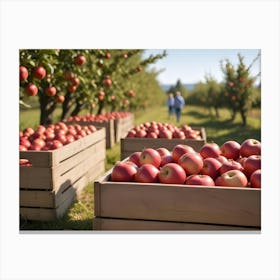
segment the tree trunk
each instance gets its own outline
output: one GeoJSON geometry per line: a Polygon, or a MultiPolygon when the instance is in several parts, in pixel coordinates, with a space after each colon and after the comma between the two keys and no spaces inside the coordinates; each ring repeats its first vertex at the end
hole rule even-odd
{"type": "Polygon", "coordinates": [[[61,121],[64,121],[69,114],[70,114],[70,110],[72,105],[71,98],[71,93],[69,92],[67,92],[65,96],[65,99],[63,103],[62,104],[62,108],[61,121]]]}
{"type": "Polygon", "coordinates": [[[52,117],[53,112],[55,109],[57,104],[56,103],[52,98],[44,94],[40,94],[39,96],[40,110],[40,124],[43,125],[47,125],[53,123],[53,115],[52,117]]]}
{"type": "Polygon", "coordinates": [[[246,126],[247,124],[247,113],[245,111],[241,110],[240,115],[241,113],[242,122],[242,126],[246,126]]]}
{"type": "Polygon", "coordinates": [[[232,113],[230,121],[233,122],[235,120],[236,114],[236,109],[232,109],[232,113]]]}
{"type": "Polygon", "coordinates": [[[75,107],[73,111],[71,112],[71,116],[77,116],[81,110],[82,110],[85,105],[86,104],[82,103],[77,102],[75,107]]]}
{"type": "Polygon", "coordinates": [[[216,118],[219,119],[220,117],[220,116],[219,112],[218,107],[215,106],[215,108],[214,106],[215,110],[216,118]]]}
{"type": "Polygon", "coordinates": [[[98,108],[97,115],[101,114],[104,107],[104,103],[105,102],[101,101],[98,103],[98,108]]]}

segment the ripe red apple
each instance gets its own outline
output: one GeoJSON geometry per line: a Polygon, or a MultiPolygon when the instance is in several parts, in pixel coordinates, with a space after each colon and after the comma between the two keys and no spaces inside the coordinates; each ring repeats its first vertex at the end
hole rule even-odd
{"type": "Polygon", "coordinates": [[[217,159],[213,158],[205,158],[203,161],[203,168],[201,170],[201,174],[203,175],[207,175],[214,179],[219,175],[219,170],[222,164],[217,159]]]}
{"type": "Polygon", "coordinates": [[[205,143],[200,150],[200,153],[203,158],[214,158],[218,157],[221,153],[221,151],[219,147],[216,143],[205,143]]]}
{"type": "Polygon", "coordinates": [[[173,133],[173,138],[185,139],[186,137],[183,131],[177,130],[176,129],[173,133]]]}
{"type": "Polygon", "coordinates": [[[23,145],[19,145],[19,151],[27,151],[28,150],[26,146],[23,145]]]}
{"type": "Polygon", "coordinates": [[[111,58],[111,54],[109,53],[110,52],[106,53],[106,58],[109,59],[111,58]]]}
{"type": "Polygon", "coordinates": [[[229,160],[224,156],[221,155],[215,158],[216,159],[222,163],[226,162],[229,160]]]}
{"type": "Polygon", "coordinates": [[[56,88],[54,86],[50,86],[46,88],[45,89],[46,96],[47,95],[51,97],[55,96],[56,94],[56,88]]]}
{"type": "Polygon", "coordinates": [[[135,152],[130,155],[128,160],[134,163],[139,167],[141,166],[140,160],[141,152],[135,152]]]}
{"type": "Polygon", "coordinates": [[[257,169],[259,170],[256,170],[251,174],[250,179],[250,186],[253,188],[261,188],[261,169],[257,169]]]}
{"type": "Polygon", "coordinates": [[[261,142],[255,139],[246,139],[241,145],[240,149],[240,153],[241,157],[248,157],[252,155],[261,155],[261,142]]]}
{"type": "Polygon", "coordinates": [[[62,95],[60,95],[56,96],[56,99],[55,99],[57,103],[63,103],[65,99],[66,98],[62,95]]]}
{"type": "Polygon", "coordinates": [[[49,148],[52,150],[57,149],[63,147],[63,144],[58,140],[54,140],[53,139],[52,144],[49,148]]]}
{"type": "Polygon", "coordinates": [[[71,80],[72,85],[74,86],[78,86],[80,83],[80,81],[78,77],[72,77],[71,80]]]}
{"type": "Polygon", "coordinates": [[[220,168],[220,174],[222,174],[230,170],[239,170],[243,172],[244,170],[243,166],[238,162],[230,159],[230,160],[227,161],[223,163],[222,164],[220,168]]]}
{"type": "Polygon", "coordinates": [[[44,67],[40,66],[36,67],[35,67],[33,71],[33,77],[37,79],[42,80],[44,77],[45,79],[46,73],[46,71],[44,67]]]}
{"type": "Polygon", "coordinates": [[[128,138],[132,138],[136,137],[136,131],[133,129],[129,131],[126,137],[128,138]]]}
{"type": "Polygon", "coordinates": [[[143,164],[137,171],[135,175],[135,180],[136,182],[145,183],[157,183],[158,181],[159,170],[154,165],[150,164],[143,164]]]}
{"type": "Polygon", "coordinates": [[[36,85],[31,83],[30,83],[26,86],[25,86],[24,90],[25,94],[29,96],[33,96],[37,95],[38,91],[38,89],[36,85]]]}
{"type": "Polygon", "coordinates": [[[74,63],[77,65],[82,65],[86,63],[86,59],[85,56],[81,55],[79,55],[74,58],[74,63]]]}
{"type": "Polygon", "coordinates": [[[251,155],[244,161],[243,165],[245,173],[249,178],[253,172],[259,169],[261,169],[261,156],[259,155],[251,155]]]}
{"type": "Polygon", "coordinates": [[[46,143],[45,142],[44,140],[40,138],[36,138],[32,143],[32,145],[37,146],[41,147],[40,148],[44,147],[46,143]]]}
{"type": "Polygon", "coordinates": [[[159,138],[161,138],[172,139],[173,135],[173,134],[170,130],[166,129],[161,129],[163,130],[159,130],[159,136],[158,134],[159,138]]]}
{"type": "Polygon", "coordinates": [[[200,154],[195,152],[196,153],[188,153],[184,154],[179,158],[178,163],[184,169],[187,174],[198,174],[201,170],[203,167],[203,159],[200,154]]]}
{"type": "Polygon", "coordinates": [[[72,79],[73,75],[74,74],[70,71],[66,71],[64,74],[64,78],[69,81],[70,80],[72,79]]]}
{"type": "Polygon", "coordinates": [[[25,128],[23,131],[23,135],[26,137],[28,137],[33,134],[34,134],[34,132],[33,128],[27,127],[29,128],[25,128]]]}
{"type": "Polygon", "coordinates": [[[169,155],[162,156],[162,157],[161,165],[159,166],[163,166],[169,163],[173,163],[173,161],[174,163],[173,158],[171,154],[169,155]]]}
{"type": "Polygon", "coordinates": [[[147,136],[147,132],[143,129],[139,129],[141,130],[137,130],[135,136],[135,137],[140,138],[145,138],[147,136]]]}
{"type": "Polygon", "coordinates": [[[146,164],[151,164],[155,166],[157,169],[160,166],[161,162],[161,157],[159,153],[154,149],[150,148],[146,148],[141,152],[140,159],[140,163],[141,165],[146,164]]]}
{"type": "Polygon", "coordinates": [[[159,179],[160,183],[167,184],[184,184],[184,183],[186,179],[186,174],[184,170],[179,164],[173,163],[167,163],[167,164],[163,166],[160,170],[159,175],[159,179]]]}
{"type": "Polygon", "coordinates": [[[112,84],[112,82],[110,78],[106,78],[104,81],[104,85],[108,87],[110,87],[112,84]]]}
{"type": "Polygon", "coordinates": [[[248,182],[247,178],[244,173],[238,170],[231,170],[224,173],[215,180],[215,185],[217,186],[236,187],[248,187],[248,182]]]}
{"type": "Polygon", "coordinates": [[[159,153],[161,157],[168,155],[171,155],[171,152],[167,149],[163,147],[158,148],[156,149],[159,153]]]}
{"type": "Polygon", "coordinates": [[[215,186],[215,183],[211,177],[207,175],[195,174],[197,175],[191,175],[187,177],[185,184],[188,185],[194,185],[211,186],[215,186]]]}
{"type": "Polygon", "coordinates": [[[241,145],[238,142],[230,140],[222,144],[221,149],[221,155],[225,156],[226,158],[235,160],[239,158],[239,154],[241,145]]]}
{"type": "Polygon", "coordinates": [[[175,146],[174,147],[171,153],[173,158],[174,162],[178,162],[179,159],[183,154],[188,153],[195,153],[195,151],[191,146],[180,144],[179,144],[175,146]]]}
{"type": "Polygon", "coordinates": [[[28,76],[28,71],[26,67],[22,66],[19,67],[20,77],[20,81],[24,81],[27,80],[28,76]]]}
{"type": "Polygon", "coordinates": [[[154,132],[148,132],[146,136],[148,138],[155,138],[153,139],[158,138],[157,134],[154,132]]]}
{"type": "Polygon", "coordinates": [[[30,142],[26,137],[22,136],[21,138],[20,136],[20,145],[25,146],[27,148],[29,148],[31,144],[30,142]]]}
{"type": "Polygon", "coordinates": [[[113,167],[111,175],[111,180],[115,182],[130,182],[134,181],[134,178],[137,171],[137,167],[136,169],[134,165],[128,164],[124,162],[119,162],[113,167]]]}

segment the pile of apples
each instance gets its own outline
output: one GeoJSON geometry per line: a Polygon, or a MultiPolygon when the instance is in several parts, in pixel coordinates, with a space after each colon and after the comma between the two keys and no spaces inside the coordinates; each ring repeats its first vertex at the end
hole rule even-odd
{"type": "Polygon", "coordinates": [[[96,115],[92,114],[88,114],[84,116],[70,116],[67,120],[67,122],[77,121],[78,122],[104,122],[108,121],[112,119],[119,119],[127,117],[131,115],[133,113],[129,112],[107,112],[107,113],[96,115]]]}
{"type": "Polygon", "coordinates": [[[175,138],[184,139],[194,139],[198,140],[202,139],[200,131],[198,130],[193,129],[192,127],[188,125],[184,125],[180,127],[176,127],[175,125],[167,123],[162,123],[153,121],[151,122],[147,122],[143,124],[138,125],[129,131],[126,137],[129,138],[162,138],[171,139],[175,138]]]}
{"type": "Polygon", "coordinates": [[[59,122],[55,124],[51,124],[46,126],[40,125],[35,129],[29,127],[20,132],[19,139],[19,151],[25,151],[30,150],[41,151],[54,150],[66,145],[95,132],[97,130],[94,125],[82,126],[77,124],[71,125],[67,125],[63,122],[59,122]]]}
{"type": "Polygon", "coordinates": [[[246,139],[241,145],[237,142],[231,140],[223,143],[221,147],[215,143],[205,143],[198,153],[190,146],[181,144],[177,145],[170,151],[162,147],[157,149],[147,148],[140,152],[135,152],[129,156],[127,161],[118,162],[112,169],[111,180],[115,182],[161,183],[166,184],[179,184],[209,186],[242,187],[261,188],[261,143],[255,139],[246,139]]]}

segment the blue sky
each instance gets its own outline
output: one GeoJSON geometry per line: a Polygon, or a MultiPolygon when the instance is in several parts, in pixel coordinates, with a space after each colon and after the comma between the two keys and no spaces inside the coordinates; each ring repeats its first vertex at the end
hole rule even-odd
{"type": "MultiPolygon", "coordinates": [[[[220,68],[220,60],[228,59],[235,65],[239,64],[237,54],[239,53],[244,56],[244,62],[248,67],[257,55],[259,51],[258,49],[167,49],[168,56],[151,65],[151,68],[154,68],[158,70],[165,69],[158,77],[158,81],[162,84],[174,84],[179,79],[184,83],[196,83],[204,80],[205,73],[210,74],[220,82],[223,78],[223,74],[220,68]]],[[[147,49],[142,56],[147,57],[151,54],[157,54],[162,52],[164,50],[158,49],[147,49]]],[[[260,64],[260,58],[251,69],[252,76],[260,72],[261,62],[260,64]]]]}

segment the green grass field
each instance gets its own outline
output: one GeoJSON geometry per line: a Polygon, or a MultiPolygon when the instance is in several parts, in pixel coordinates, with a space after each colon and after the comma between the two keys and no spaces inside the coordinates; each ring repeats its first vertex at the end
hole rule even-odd
{"type": "MultiPolygon", "coordinates": [[[[186,106],[183,111],[182,115],[181,122],[177,124],[174,118],[170,120],[167,114],[167,108],[163,106],[158,106],[142,111],[135,112],[135,124],[139,124],[150,121],[164,122],[173,123],[177,125],[185,124],[200,127],[205,127],[208,142],[213,141],[220,145],[228,140],[234,140],[241,143],[248,138],[253,138],[261,140],[261,112],[257,109],[251,111],[248,118],[246,127],[242,127],[241,117],[238,115],[236,119],[233,123],[229,121],[230,117],[229,111],[225,109],[220,110],[221,118],[218,120],[209,115],[209,110],[204,108],[193,106],[186,106]]],[[[91,230],[94,216],[94,204],[93,183],[86,186],[81,194],[76,200],[62,219],[52,222],[21,221],[21,229],[28,230],[91,230]]],[[[20,111],[20,131],[28,126],[33,127],[38,126],[39,114],[38,110],[20,111]]],[[[106,150],[106,170],[109,170],[120,158],[120,144],[118,143],[112,148],[106,150]]],[[[54,117],[54,121],[58,121],[59,111],[58,109],[54,117]]]]}

